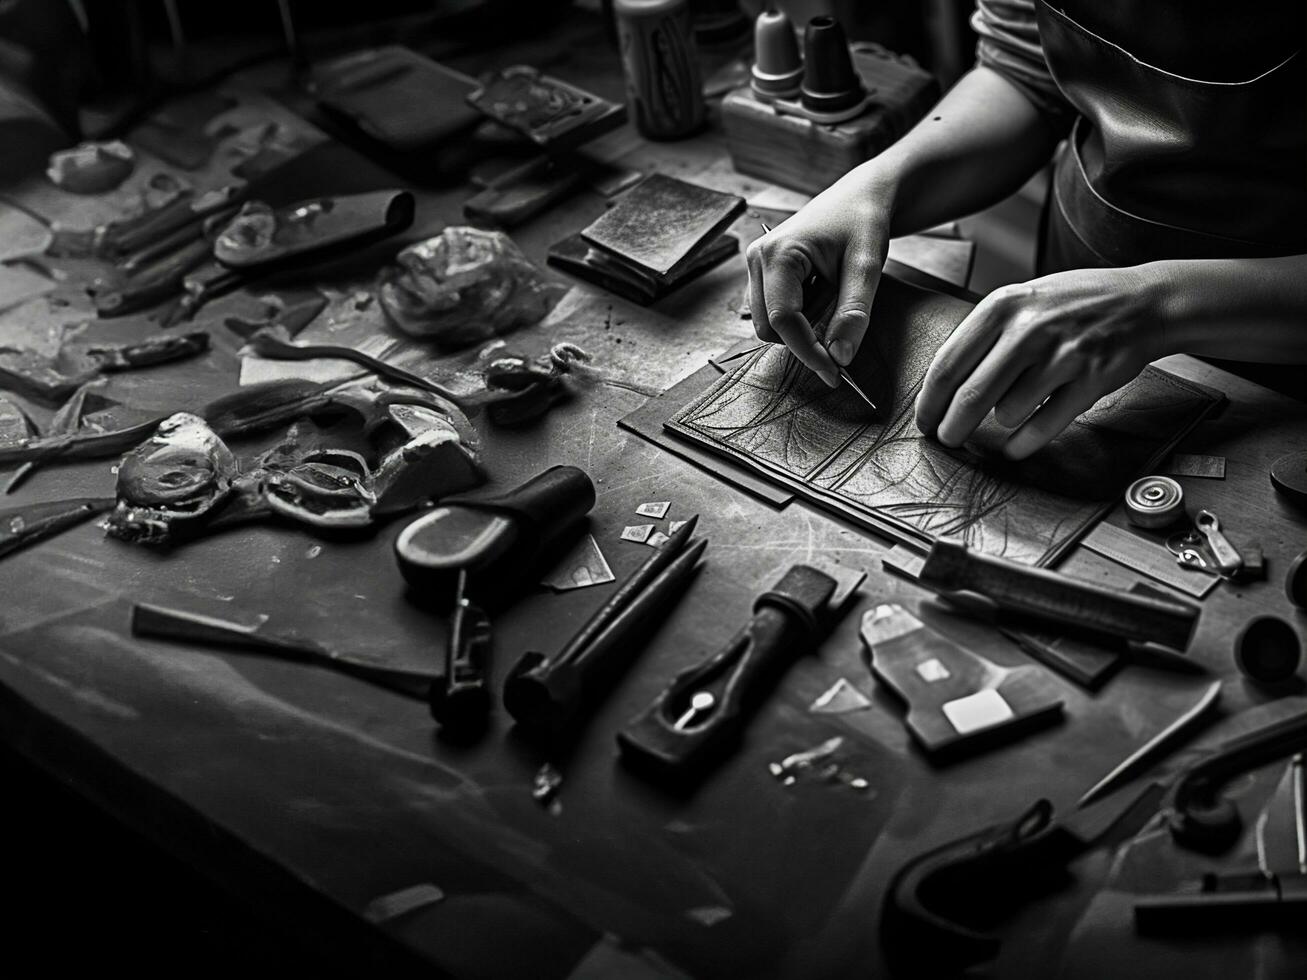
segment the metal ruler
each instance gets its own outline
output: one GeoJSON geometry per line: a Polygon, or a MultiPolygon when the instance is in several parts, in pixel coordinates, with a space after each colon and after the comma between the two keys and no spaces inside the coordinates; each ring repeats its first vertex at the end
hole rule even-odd
{"type": "Polygon", "coordinates": [[[1204,598],[1220,580],[1212,574],[1181,567],[1166,547],[1128,531],[1104,522],[1094,527],[1080,542],[1083,546],[1132,570],[1161,582],[1196,598],[1204,598]]]}

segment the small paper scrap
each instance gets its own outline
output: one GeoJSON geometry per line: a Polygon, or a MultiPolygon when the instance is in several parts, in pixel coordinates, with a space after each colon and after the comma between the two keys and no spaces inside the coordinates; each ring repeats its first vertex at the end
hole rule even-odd
{"type": "Polygon", "coordinates": [[[628,526],[623,529],[620,536],[622,540],[640,543],[646,543],[654,530],[654,525],[650,524],[640,525],[628,526]]]}
{"type": "Polygon", "coordinates": [[[655,519],[660,520],[664,518],[670,509],[670,501],[662,501],[660,502],[648,502],[640,504],[635,510],[638,515],[655,519]]]}
{"type": "Polygon", "coordinates": [[[561,772],[551,764],[545,763],[540,768],[534,777],[532,789],[532,797],[538,803],[552,810],[552,805],[556,803],[556,797],[561,787],[563,780],[561,772]]]}
{"type": "Polygon", "coordinates": [[[871,706],[871,701],[845,678],[841,677],[838,681],[815,700],[809,708],[809,712],[823,714],[841,714],[865,709],[871,706]]]}
{"type": "Polygon", "coordinates": [[[445,896],[443,890],[431,883],[421,883],[377,898],[368,903],[364,911],[364,917],[370,922],[381,923],[415,911],[420,908],[442,901],[445,896]]]}
{"type": "Polygon", "coordinates": [[[709,906],[686,910],[685,916],[705,927],[710,927],[731,917],[733,913],[731,909],[721,906],[709,906]]]}
{"type": "Polygon", "coordinates": [[[768,763],[769,773],[785,787],[795,786],[801,776],[827,783],[838,783],[863,792],[869,788],[869,782],[864,778],[848,772],[835,758],[844,741],[842,737],[836,736],[809,750],[791,754],[779,762],[768,763]]]}
{"type": "Polygon", "coordinates": [[[669,534],[674,534],[689,521],[684,520],[674,520],[669,522],[669,534]]]}
{"type": "Polygon", "coordinates": [[[1194,477],[1212,479],[1225,479],[1226,461],[1225,457],[1197,454],[1176,453],[1172,457],[1163,475],[1194,477]]]}
{"type": "Polygon", "coordinates": [[[655,548],[660,548],[665,544],[671,540],[670,537],[662,532],[654,531],[644,543],[655,548]]]}
{"type": "Polygon", "coordinates": [[[543,580],[542,584],[556,591],[564,591],[612,582],[615,576],[593,536],[587,533],[560,561],[554,570],[543,580]]]}

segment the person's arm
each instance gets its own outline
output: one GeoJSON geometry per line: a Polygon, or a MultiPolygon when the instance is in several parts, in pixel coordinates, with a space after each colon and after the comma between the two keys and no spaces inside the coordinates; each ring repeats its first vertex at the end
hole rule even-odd
{"type": "Polygon", "coordinates": [[[786,343],[797,357],[833,387],[838,381],[836,365],[850,363],[864,335],[890,237],[914,232],[986,207],[1013,192],[1049,158],[1060,133],[1029,97],[999,72],[982,64],[968,73],[914,129],[875,158],[851,171],[775,230],[752,243],[746,254],[750,281],[750,303],[756,334],[765,341],[786,343]],[[840,284],[838,304],[823,348],[802,313],[803,283],[813,272],[840,284]]]}
{"type": "Polygon", "coordinates": [[[1144,275],[1154,283],[1159,297],[1159,328],[1163,353],[1181,352],[1249,362],[1307,364],[1307,254],[1274,258],[1159,261],[1140,267],[1144,275]]]}
{"type": "Polygon", "coordinates": [[[1307,255],[1274,258],[1158,261],[1127,268],[1073,270],[997,290],[980,303],[938,351],[918,397],[915,419],[922,432],[935,434],[945,445],[960,446],[993,409],[998,423],[1013,430],[1003,450],[1012,459],[1023,459],[1044,446],[1099,398],[1130,381],[1152,360],[1178,352],[1249,361],[1307,364],[1307,255]]]}

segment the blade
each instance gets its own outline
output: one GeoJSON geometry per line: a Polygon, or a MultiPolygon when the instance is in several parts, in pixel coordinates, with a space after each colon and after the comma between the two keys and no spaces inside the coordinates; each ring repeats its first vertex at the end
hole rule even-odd
{"type": "Polygon", "coordinates": [[[1304,825],[1303,758],[1301,752],[1289,762],[1280,781],[1256,823],[1256,840],[1259,868],[1268,876],[1292,872],[1307,873],[1307,829],[1304,825]]]}
{"type": "Polygon", "coordinates": [[[81,523],[112,508],[116,502],[115,498],[93,498],[87,497],[11,508],[0,512],[0,558],[5,556],[36,541],[81,523]]]}
{"type": "Polygon", "coordinates": [[[1195,725],[1218,700],[1222,683],[1218,680],[1207,687],[1196,703],[1150,740],[1126,758],[1081,796],[1076,805],[1078,809],[1107,794],[1148,767],[1156,756],[1170,743],[1178,738],[1195,725]]]}
{"type": "Polygon", "coordinates": [[[876,405],[870,398],[853,380],[846,369],[842,367],[839,370],[841,379],[847,383],[873,410],[878,410],[876,405]]]}

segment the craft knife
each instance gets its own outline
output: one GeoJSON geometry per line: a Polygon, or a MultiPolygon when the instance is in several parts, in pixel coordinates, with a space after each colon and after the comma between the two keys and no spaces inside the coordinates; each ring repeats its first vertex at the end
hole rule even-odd
{"type": "Polygon", "coordinates": [[[52,502],[25,505],[0,511],[0,559],[28,545],[81,523],[112,508],[117,500],[112,497],[84,497],[52,502]]]}
{"type": "MultiPolygon", "coordinates": [[[[837,364],[837,368],[840,379],[847,383],[854,391],[864,401],[874,410],[878,410],[877,406],[852,378],[845,367],[837,364]]],[[[819,276],[814,272],[805,285],[805,295],[818,282],[819,276]]],[[[765,233],[770,233],[771,229],[766,223],[760,221],[759,223],[765,233]]],[[[823,303],[823,307],[828,304],[823,303]]]]}

